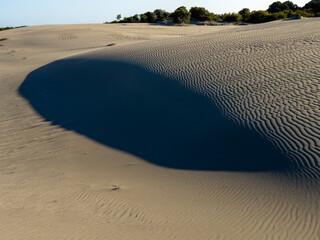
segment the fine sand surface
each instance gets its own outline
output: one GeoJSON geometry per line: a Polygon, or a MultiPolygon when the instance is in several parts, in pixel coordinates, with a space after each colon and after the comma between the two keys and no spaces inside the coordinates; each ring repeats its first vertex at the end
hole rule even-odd
{"type": "Polygon", "coordinates": [[[320,18],[273,22],[244,26],[164,26],[141,24],[104,24],[36,26],[0,32],[0,239],[250,239],[320,239],[320,18]]]}

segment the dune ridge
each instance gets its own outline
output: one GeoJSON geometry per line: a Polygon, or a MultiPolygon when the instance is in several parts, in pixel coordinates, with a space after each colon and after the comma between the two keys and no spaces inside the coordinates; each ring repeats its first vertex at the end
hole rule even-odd
{"type": "MultiPolygon", "coordinates": [[[[319,239],[319,232],[319,127],[319,19],[303,19],[298,21],[280,21],[259,25],[223,27],[165,27],[142,25],[94,25],[38,26],[0,33],[1,38],[6,38],[0,51],[0,117],[0,193],[0,237],[7,239],[319,239]],[[65,112],[59,115],[49,107],[59,103],[59,91],[61,100],[85,97],[104,100],[113,99],[112,94],[122,97],[130,96],[133,101],[137,91],[142,96],[149,96],[139,101],[140,110],[144,110],[145,99],[155,99],[159,107],[167,106],[160,99],[175,99],[175,92],[181,101],[177,105],[192,117],[193,111],[204,119],[208,110],[220,120],[217,128],[230,125],[232,130],[216,139],[213,133],[209,136],[218,142],[238,131],[247,133],[251,131],[260,134],[261,144],[270,140],[274,145],[276,161],[282,154],[291,164],[282,171],[272,168],[265,171],[249,171],[245,168],[215,170],[170,168],[152,164],[138,154],[110,145],[84,132],[77,131],[76,124],[81,127],[81,119],[74,113],[95,112],[99,114],[112,113],[86,108],[70,109],[71,113],[61,120],[54,117],[65,116],[65,112]],[[51,100],[42,102],[43,109],[38,109],[40,99],[51,100]],[[183,105],[184,100],[190,100],[191,108],[183,105]],[[140,80],[136,88],[126,86],[140,80]],[[117,75],[112,73],[112,67],[119,67],[117,75]],[[165,88],[172,88],[172,93],[165,95],[165,88]],[[147,91],[139,88],[149,83],[147,91]],[[205,102],[206,108],[198,109],[205,102]],[[53,117],[48,117],[48,108],[53,117]],[[114,42],[115,46],[105,46],[114,42]]],[[[93,119],[92,130],[95,126],[104,127],[99,119],[93,119]]],[[[137,101],[122,105],[126,110],[137,101]]],[[[113,102],[106,102],[104,106],[113,107],[113,102]]],[[[104,132],[94,131],[99,135],[106,137],[104,132]]],[[[120,118],[111,118],[117,124],[120,118]]],[[[177,116],[174,124],[180,125],[177,116]]],[[[172,113],[178,112],[171,106],[172,113]]],[[[83,117],[91,123],[92,119],[83,117]]]]}
{"type": "Polygon", "coordinates": [[[285,171],[289,168],[290,162],[259,136],[225,119],[214,106],[210,100],[185,88],[172,79],[159,74],[155,74],[140,67],[119,61],[91,58],[85,55],[74,57],[54,62],[29,74],[19,89],[19,93],[28,100],[35,110],[47,120],[66,129],[74,131],[97,141],[105,145],[130,153],[147,161],[158,165],[177,169],[215,171],[285,171]],[[265,153],[262,157],[261,152],[265,153]]]}
{"type": "Polygon", "coordinates": [[[125,48],[109,50],[105,57],[121,59],[142,66],[150,71],[177,79],[181,84],[202,95],[209,97],[227,117],[254,130],[269,140],[294,162],[296,170],[302,171],[311,178],[319,179],[320,146],[319,127],[319,108],[320,104],[319,91],[319,32],[315,25],[319,22],[318,18],[304,23],[284,21],[278,24],[276,30],[273,23],[266,24],[264,28],[258,26],[241,29],[234,29],[227,32],[222,32],[181,39],[167,40],[164,44],[159,41],[129,46],[130,51],[125,48]]]}

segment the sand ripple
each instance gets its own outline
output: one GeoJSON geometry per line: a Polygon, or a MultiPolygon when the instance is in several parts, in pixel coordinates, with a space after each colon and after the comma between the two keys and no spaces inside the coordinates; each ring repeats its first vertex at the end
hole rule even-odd
{"type": "Polygon", "coordinates": [[[320,31],[316,26],[320,24],[318,19],[301,22],[285,21],[281,22],[273,23],[215,33],[169,40],[145,43],[101,52],[101,57],[111,57],[139,65],[153,72],[174,78],[188,88],[211,99],[227,117],[257,132],[263,137],[269,140],[287,156],[293,161],[295,170],[313,179],[318,179],[320,175],[320,74],[320,31]]]}
{"type": "MultiPolygon", "coordinates": [[[[4,31],[0,35],[8,38],[0,52],[0,127],[0,239],[208,239],[319,239],[320,227],[319,183],[320,123],[320,19],[303,19],[296,21],[280,21],[256,25],[219,28],[148,26],[144,24],[126,25],[41,26],[4,31]],[[177,99],[176,89],[201,97],[208,105],[204,112],[212,110],[212,102],[224,115],[220,125],[227,124],[226,117],[238,124],[233,129],[250,129],[269,141],[286,156],[290,159],[292,168],[285,172],[273,170],[248,172],[245,168],[204,171],[173,169],[156,166],[107,144],[101,144],[87,134],[81,134],[68,126],[81,122],[79,118],[74,122],[48,118],[35,108],[32,101],[39,96],[46,111],[51,107],[58,112],[62,109],[57,104],[57,100],[92,99],[94,104],[77,109],[81,115],[86,115],[92,107],[99,114],[87,117],[93,127],[107,125],[98,118],[103,115],[110,121],[108,113],[100,110],[105,106],[117,110],[113,101],[95,101],[98,92],[105,99],[115,91],[124,99],[122,107],[127,113],[132,105],[128,104],[128,95],[133,99],[138,95],[153,95],[155,89],[164,94],[170,86],[171,94],[151,96],[157,99],[177,99]],[[143,79],[138,92],[129,84],[131,73],[143,79]],[[19,90],[27,85],[27,95],[19,95],[19,90]],[[118,67],[117,72],[111,77],[114,66],[118,67]],[[49,93],[61,94],[50,98],[49,93]],[[199,31],[211,33],[194,35],[199,31]],[[192,30],[193,36],[184,35],[192,30]],[[109,86],[102,84],[108,79],[109,86]],[[55,61],[68,56],[74,57],[55,61]],[[41,89],[41,83],[48,87],[41,89]],[[105,46],[115,42],[115,46],[105,46]]],[[[125,118],[125,127],[119,130],[133,129],[133,118],[125,118]]],[[[185,99],[198,99],[185,96],[178,106],[188,110],[195,108],[184,108],[185,99]]],[[[222,128],[224,134],[215,137],[220,144],[223,137],[229,137],[222,128]]],[[[251,153],[253,145],[244,143],[251,153]]],[[[147,138],[148,147],[155,143],[147,138]]],[[[167,122],[173,123],[171,112],[167,122]]]]}

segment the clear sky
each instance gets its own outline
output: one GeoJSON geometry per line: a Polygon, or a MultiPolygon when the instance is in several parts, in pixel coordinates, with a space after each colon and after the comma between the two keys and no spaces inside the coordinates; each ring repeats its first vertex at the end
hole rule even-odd
{"type": "MultiPolygon", "coordinates": [[[[210,11],[216,13],[237,12],[243,8],[247,7],[251,10],[266,10],[270,4],[276,0],[271,1],[267,0],[208,0],[145,0],[0,0],[0,27],[28,25],[61,24],[88,23],[101,23],[114,20],[117,14],[121,14],[123,17],[143,13],[147,11],[152,11],[159,8],[171,12],[181,6],[186,6],[188,9],[193,6],[205,7],[210,11]]],[[[299,6],[303,6],[310,0],[293,0],[293,2],[299,6]]]]}

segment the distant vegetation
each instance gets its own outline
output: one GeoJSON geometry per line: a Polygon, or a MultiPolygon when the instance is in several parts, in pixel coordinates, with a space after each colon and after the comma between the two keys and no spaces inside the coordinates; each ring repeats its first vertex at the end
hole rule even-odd
{"type": "Polygon", "coordinates": [[[6,27],[4,28],[0,28],[0,32],[1,31],[7,30],[14,29],[14,27],[6,27]]]}
{"type": "Polygon", "coordinates": [[[237,23],[241,22],[250,23],[261,23],[270,21],[295,17],[299,18],[302,17],[320,17],[320,0],[312,0],[305,5],[302,8],[290,1],[281,2],[277,1],[272,3],[267,10],[251,11],[247,8],[244,8],[237,13],[215,14],[202,7],[192,7],[189,11],[186,7],[182,6],[171,13],[161,9],[157,9],[152,12],[148,12],[140,14],[135,14],[134,16],[122,18],[120,14],[117,15],[117,20],[110,22],[113,23],[158,23],[156,22],[168,23],[187,24],[194,21],[201,22],[232,22],[237,23]]]}
{"type": "Polygon", "coordinates": [[[181,7],[180,7],[173,12],[170,16],[173,18],[173,22],[176,23],[190,23],[191,15],[191,13],[186,9],[187,8],[183,6],[181,7]]]}
{"type": "Polygon", "coordinates": [[[18,28],[27,27],[25,26],[21,26],[17,27],[10,27],[0,28],[0,31],[8,30],[18,28]]]}

